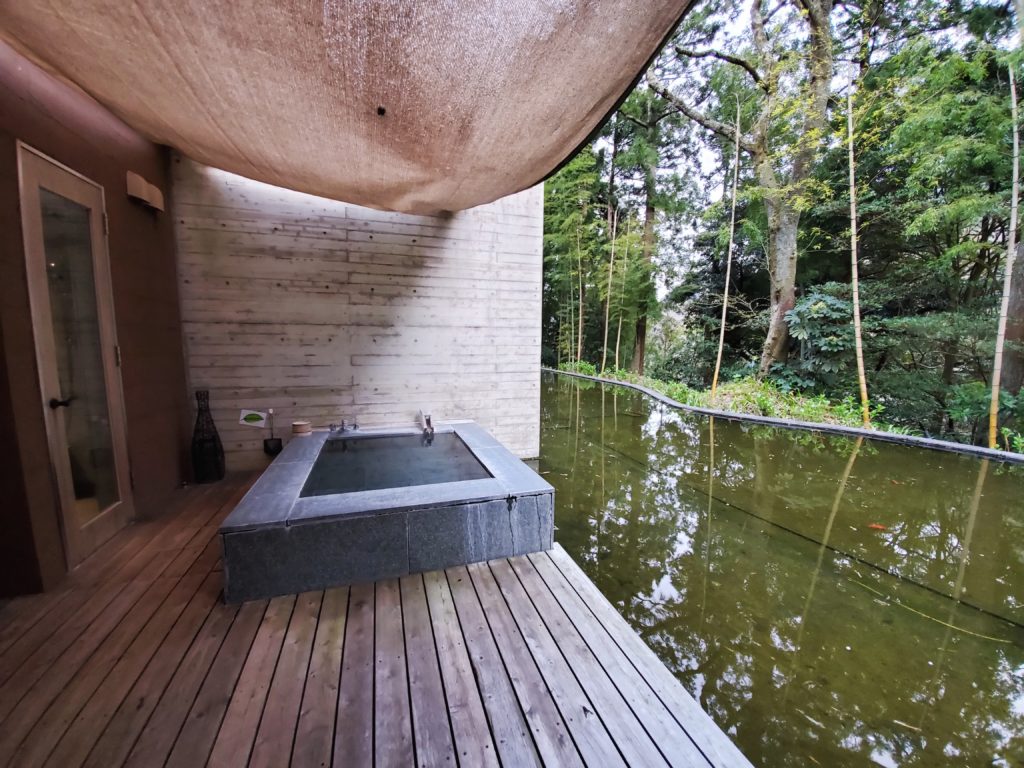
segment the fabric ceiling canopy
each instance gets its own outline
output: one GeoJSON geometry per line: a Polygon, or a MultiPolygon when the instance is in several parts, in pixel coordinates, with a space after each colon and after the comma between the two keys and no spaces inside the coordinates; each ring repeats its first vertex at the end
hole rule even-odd
{"type": "Polygon", "coordinates": [[[152,140],[172,146],[204,163],[268,183],[367,206],[418,213],[458,210],[491,201],[539,182],[572,153],[610,112],[689,5],[689,0],[504,0],[231,0],[11,0],[0,3],[0,35],[20,52],[84,90],[152,140]]]}

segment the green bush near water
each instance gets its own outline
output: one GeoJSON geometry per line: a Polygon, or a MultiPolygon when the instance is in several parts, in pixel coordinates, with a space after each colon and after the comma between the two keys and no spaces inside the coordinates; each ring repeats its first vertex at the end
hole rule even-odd
{"type": "MultiPolygon", "coordinates": [[[[862,426],[859,405],[852,397],[839,402],[833,402],[821,395],[808,395],[790,391],[784,391],[771,381],[745,377],[721,383],[713,401],[709,390],[697,390],[678,382],[671,382],[635,374],[624,370],[608,370],[603,373],[603,377],[611,380],[642,385],[659,392],[685,405],[695,407],[712,408],[735,413],[809,422],[857,427],[862,426]]],[[[872,412],[872,423],[877,430],[905,434],[913,434],[909,429],[886,424],[879,419],[883,409],[879,407],[872,412]]],[[[560,365],[559,370],[597,376],[595,366],[585,362],[560,365]]]]}

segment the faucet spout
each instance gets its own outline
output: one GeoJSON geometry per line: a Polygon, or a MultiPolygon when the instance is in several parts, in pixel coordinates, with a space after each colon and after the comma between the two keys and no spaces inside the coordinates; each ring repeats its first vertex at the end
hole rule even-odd
{"type": "Polygon", "coordinates": [[[328,425],[329,433],[329,437],[337,437],[349,431],[354,431],[358,430],[358,424],[353,420],[352,426],[348,426],[346,420],[342,418],[340,425],[332,423],[328,425]]]}
{"type": "Polygon", "coordinates": [[[432,441],[434,436],[434,427],[433,427],[430,413],[420,410],[420,417],[423,429],[423,438],[429,445],[432,441]]]}

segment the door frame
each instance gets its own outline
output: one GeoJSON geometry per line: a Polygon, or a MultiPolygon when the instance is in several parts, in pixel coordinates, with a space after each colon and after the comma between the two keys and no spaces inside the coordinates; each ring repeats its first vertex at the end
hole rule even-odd
{"type": "Polygon", "coordinates": [[[22,236],[42,412],[46,429],[51,473],[59,504],[58,517],[64,545],[65,561],[70,571],[135,517],[127,441],[127,429],[109,257],[104,187],[20,140],[16,144],[22,236]],[[39,192],[40,186],[88,208],[98,329],[107,403],[113,462],[119,500],[81,527],[75,519],[75,499],[68,455],[68,444],[63,414],[47,405],[50,397],[61,396],[56,361],[56,348],[47,277],[39,192]],[[83,194],[83,184],[91,188],[90,193],[83,194]]]}

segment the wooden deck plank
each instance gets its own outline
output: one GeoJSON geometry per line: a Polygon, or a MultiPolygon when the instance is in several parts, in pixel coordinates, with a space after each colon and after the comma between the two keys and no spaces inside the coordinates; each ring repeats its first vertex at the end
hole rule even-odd
{"type": "Polygon", "coordinates": [[[172,748],[180,728],[212,663],[229,631],[238,612],[238,607],[219,604],[214,607],[160,698],[129,754],[125,764],[142,768],[163,764],[172,748]]]}
{"type": "Polygon", "coordinates": [[[209,505],[222,505],[230,494],[240,486],[246,486],[250,483],[245,476],[231,476],[222,483],[202,486],[193,486],[177,491],[159,516],[127,526],[105,543],[69,574],[69,583],[76,585],[92,585],[106,581],[137,552],[163,533],[180,525],[180,520],[187,518],[191,510],[209,505]]]}
{"type": "Polygon", "coordinates": [[[267,606],[243,667],[232,694],[209,759],[210,766],[234,766],[246,764],[255,739],[274,672],[296,601],[295,596],[273,598],[267,606]]]}
{"type": "Polygon", "coordinates": [[[197,591],[178,615],[174,616],[174,606],[170,605],[160,618],[151,622],[128,650],[65,732],[46,762],[53,767],[82,765],[95,746],[101,765],[116,765],[123,760],[156,703],[159,694],[149,692],[163,689],[191,641],[212,608],[220,592],[221,580],[208,574],[197,591]],[[104,749],[104,745],[128,745],[112,753],[104,749]]]}
{"type": "Polygon", "coordinates": [[[333,759],[333,765],[355,768],[365,768],[373,764],[374,632],[374,583],[354,584],[350,591],[336,720],[333,759]]]}
{"type": "Polygon", "coordinates": [[[288,764],[292,753],[296,728],[309,666],[312,648],[324,592],[307,592],[298,596],[274,673],[250,760],[249,765],[272,768],[288,764]]]}
{"type": "Polygon", "coordinates": [[[513,683],[503,661],[466,568],[446,570],[447,580],[472,664],[474,674],[487,715],[498,756],[503,765],[525,766],[542,765],[531,731],[531,724],[527,722],[519,703],[513,683]]]}
{"type": "Polygon", "coordinates": [[[4,754],[16,735],[21,738],[45,708],[92,652],[118,624],[148,589],[154,587],[153,581],[174,557],[174,552],[163,552],[154,556],[143,575],[117,590],[112,599],[98,601],[93,610],[83,611],[73,626],[74,631],[68,631],[69,639],[61,638],[45,644],[11,675],[0,691],[0,735],[0,754],[4,754]]]}
{"type": "Polygon", "coordinates": [[[478,596],[499,651],[507,668],[522,709],[531,728],[538,751],[546,764],[562,766],[581,766],[586,764],[543,678],[486,564],[472,564],[466,569],[478,596]]]}
{"type": "Polygon", "coordinates": [[[218,733],[221,722],[267,606],[265,600],[242,605],[207,675],[183,724],[165,765],[190,767],[205,764],[218,733]]]}
{"type": "Polygon", "coordinates": [[[281,599],[234,606],[219,603],[222,580],[217,524],[249,485],[245,476],[221,484],[183,492],[172,516],[130,527],[101,548],[111,560],[73,573],[56,593],[0,606],[0,616],[15,626],[0,628],[0,670],[9,672],[0,689],[0,761],[20,766],[251,766],[395,766],[664,765],[724,765],[749,765],[562,550],[281,599]]]}
{"type": "MultiPolygon", "coordinates": [[[[80,734],[81,743],[86,749],[90,735],[95,741],[88,753],[84,764],[90,768],[100,768],[123,764],[142,730],[159,704],[167,687],[188,651],[203,630],[209,631],[210,623],[218,620],[213,614],[220,591],[219,579],[209,576],[160,645],[106,726],[100,733],[89,732],[86,724],[74,729],[80,734]]],[[[116,693],[116,684],[107,707],[114,706],[116,693]]],[[[70,749],[77,751],[84,748],[77,743],[70,749]]]]}
{"type": "MultiPolygon", "coordinates": [[[[39,603],[51,609],[38,611],[38,615],[30,627],[0,654],[0,682],[6,681],[26,660],[30,654],[59,632],[58,642],[48,644],[61,653],[60,640],[69,642],[91,621],[90,612],[112,599],[117,587],[137,577],[150,565],[153,555],[162,549],[161,543],[164,533],[186,524],[197,514],[210,515],[208,494],[196,492],[180,512],[163,516],[158,520],[133,525],[121,532],[127,541],[126,545],[119,548],[105,561],[97,558],[98,552],[88,559],[67,577],[66,596],[55,605],[44,595],[39,603]],[[91,576],[99,579],[97,588],[88,586],[91,576]],[[63,607],[72,607],[71,611],[64,611],[63,607]]],[[[213,509],[224,511],[232,495],[241,491],[249,483],[234,479],[224,485],[214,497],[213,509]]],[[[0,720],[6,714],[0,708],[0,720]]]]}
{"type": "Polygon", "coordinates": [[[562,548],[556,544],[547,554],[566,580],[577,592],[600,623],[633,664],[708,760],[715,765],[750,765],[748,761],[726,735],[720,730],[646,644],[629,626],[625,620],[562,548]]]}
{"type": "MultiPolygon", "coordinates": [[[[68,688],[71,702],[81,694],[72,681],[98,651],[108,645],[111,649],[106,660],[111,667],[117,656],[109,658],[111,654],[119,654],[150,617],[154,609],[170,592],[174,582],[167,579],[158,579],[150,584],[136,582],[126,588],[72,645],[26,690],[0,728],[0,763],[23,764],[13,757],[20,744],[52,704],[58,704],[55,699],[68,688]]],[[[18,692],[11,692],[12,701],[18,692]]]]}
{"type": "MultiPolygon", "coordinates": [[[[625,655],[591,613],[587,606],[545,553],[528,557],[544,584],[587,647],[595,656],[622,696],[671,765],[680,768],[703,764],[707,761],[672,715],[625,655]]],[[[528,590],[535,601],[544,599],[540,584],[535,584],[535,588],[528,590]]],[[[527,570],[515,561],[514,568],[523,576],[527,570]]],[[[553,609],[543,612],[546,622],[552,614],[553,609]]]]}
{"type": "Polygon", "coordinates": [[[49,612],[17,640],[0,658],[0,721],[5,717],[14,703],[5,689],[12,676],[18,673],[26,676],[25,665],[40,667],[40,674],[52,663],[117,595],[123,588],[124,584],[106,583],[90,594],[69,600],[69,611],[49,612]],[[3,701],[8,701],[8,707],[4,706],[3,701]]]}
{"type": "MultiPolygon", "coordinates": [[[[0,760],[7,760],[59,695],[54,727],[65,727],[72,713],[92,692],[175,586],[177,579],[162,576],[174,561],[195,561],[198,554],[180,550],[166,550],[154,554],[138,578],[121,590],[88,627],[39,675],[45,661],[23,667],[4,685],[8,701],[17,701],[17,706],[6,718],[0,731],[0,760]],[[36,676],[28,690],[21,691],[21,685],[36,676]]],[[[39,763],[45,755],[39,756],[37,752],[52,743],[53,735],[43,735],[26,745],[26,752],[13,761],[22,765],[39,763]]],[[[209,568],[213,558],[208,556],[205,565],[209,568]]]]}
{"type": "Polygon", "coordinates": [[[9,604],[0,620],[0,657],[40,620],[50,612],[63,611],[69,606],[80,600],[81,590],[67,588],[43,594],[16,598],[9,604]]]}
{"type": "MultiPolygon", "coordinates": [[[[432,572],[423,575],[432,628],[444,687],[450,724],[460,765],[497,768],[499,763],[485,709],[475,682],[474,669],[467,650],[447,580],[442,572],[432,572]]],[[[532,745],[524,723],[521,735],[532,751],[532,745]]]]}
{"type": "Polygon", "coordinates": [[[417,766],[457,766],[447,705],[442,683],[437,649],[435,645],[422,575],[417,574],[400,579],[400,586],[414,743],[417,766]]]}
{"type": "MultiPolygon", "coordinates": [[[[664,765],[668,762],[658,747],[659,742],[646,732],[643,722],[593,651],[577,630],[550,591],[531,562],[524,557],[491,566],[500,582],[507,577],[502,567],[507,568],[519,579],[524,592],[536,607],[537,620],[542,621],[582,687],[586,690],[597,713],[629,764],[649,766],[664,765]]],[[[687,765],[699,765],[703,760],[702,755],[694,750],[685,754],[687,765]]],[[[644,683],[635,676],[629,681],[633,687],[644,683]]],[[[692,745],[681,730],[679,733],[686,745],[692,749],[692,745]]]]}
{"type": "Polygon", "coordinates": [[[338,587],[325,591],[310,660],[291,759],[292,765],[325,768],[331,765],[335,724],[349,594],[349,587],[338,587]]]}
{"type": "Polygon", "coordinates": [[[375,656],[374,679],[374,765],[384,767],[415,765],[415,759],[408,677],[403,629],[403,619],[399,583],[395,578],[377,582],[375,592],[375,656]]]}
{"type": "MultiPolygon", "coordinates": [[[[41,764],[55,746],[54,739],[60,737],[131,645],[154,623],[166,630],[167,620],[164,616],[168,614],[172,622],[181,612],[209,573],[216,556],[216,551],[209,547],[206,553],[196,553],[189,556],[193,561],[186,573],[178,578],[164,576],[157,580],[82,666],[67,685],[55,693],[51,704],[37,721],[14,755],[13,762],[20,766],[32,766],[41,764]]],[[[52,679],[52,672],[44,679],[52,679]]],[[[4,750],[0,744],[0,755],[4,750]]]]}
{"type": "MultiPolygon", "coordinates": [[[[497,585],[522,636],[586,764],[593,766],[626,766],[625,761],[619,747],[609,734],[602,716],[602,702],[588,696],[517,577],[505,559],[488,563],[491,577],[497,585]]],[[[486,578],[488,565],[470,567],[475,580],[477,572],[486,578]]],[[[661,756],[655,756],[656,762],[637,762],[643,765],[659,765],[661,756]]],[[[621,715],[617,712],[609,721],[617,720],[621,715]]]]}

